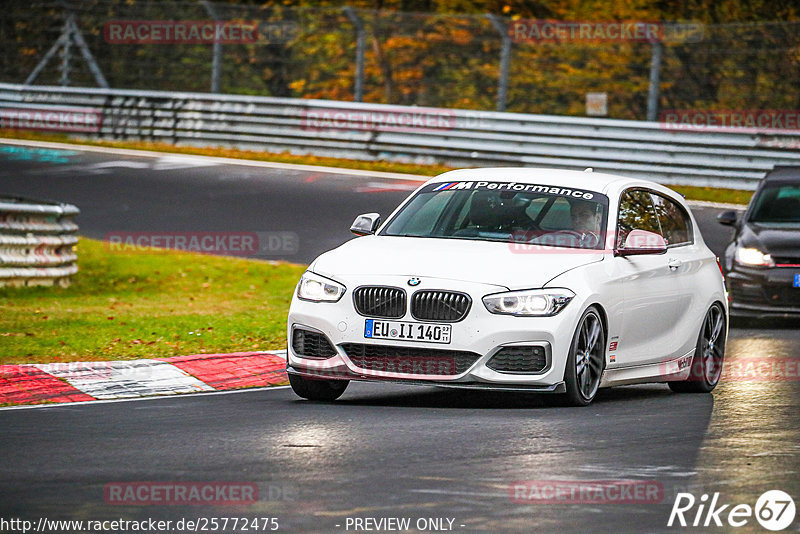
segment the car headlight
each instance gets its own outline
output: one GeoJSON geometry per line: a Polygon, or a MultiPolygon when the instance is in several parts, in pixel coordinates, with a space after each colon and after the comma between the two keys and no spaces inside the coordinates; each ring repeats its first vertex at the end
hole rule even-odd
{"type": "Polygon", "coordinates": [[[735,259],[737,263],[747,266],[764,267],[771,267],[775,265],[773,260],[770,254],[766,254],[755,248],[741,247],[737,247],[735,253],[735,259]]]}
{"type": "Polygon", "coordinates": [[[297,295],[299,299],[317,302],[336,302],[341,299],[346,289],[344,285],[306,270],[302,276],[297,289],[297,295]]]}
{"type": "Polygon", "coordinates": [[[553,289],[545,289],[514,291],[487,295],[482,299],[485,307],[490,313],[519,316],[551,316],[560,312],[571,300],[576,295],[568,289],[558,288],[553,289]]]}

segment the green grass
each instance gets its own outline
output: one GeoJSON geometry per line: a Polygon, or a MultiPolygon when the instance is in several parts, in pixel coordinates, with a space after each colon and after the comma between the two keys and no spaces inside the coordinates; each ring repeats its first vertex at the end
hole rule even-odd
{"type": "Polygon", "coordinates": [[[707,187],[688,186],[676,185],[667,185],[672,189],[684,195],[686,199],[691,200],[708,201],[721,203],[738,204],[747,205],[754,191],[744,190],[722,189],[707,187]]]}
{"type": "MultiPolygon", "coordinates": [[[[344,168],[434,176],[454,168],[442,165],[423,165],[381,161],[369,161],[301,155],[285,153],[272,153],[212,147],[185,147],[162,143],[127,141],[105,141],[71,138],[65,134],[51,134],[12,130],[0,130],[0,137],[84,144],[94,146],[166,152],[273,162],[336,167],[344,168]]],[[[747,204],[753,191],[691,186],[669,186],[691,200],[702,200],[722,203],[747,204]]]]}
{"type": "Polygon", "coordinates": [[[281,349],[286,347],[285,321],[294,287],[305,267],[286,263],[222,257],[166,250],[113,251],[100,241],[82,238],[77,246],[79,270],[70,287],[0,287],[0,364],[133,359],[204,353],[281,349]]]}

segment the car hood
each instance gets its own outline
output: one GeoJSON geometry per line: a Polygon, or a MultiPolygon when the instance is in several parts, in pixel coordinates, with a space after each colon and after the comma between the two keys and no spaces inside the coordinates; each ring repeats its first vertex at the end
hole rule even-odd
{"type": "Polygon", "coordinates": [[[800,257],[800,226],[789,227],[787,226],[767,225],[756,223],[746,223],[743,227],[739,238],[739,242],[742,246],[758,248],[763,252],[768,253],[775,257],[800,257]]]}
{"type": "Polygon", "coordinates": [[[603,260],[603,252],[549,247],[523,248],[515,247],[513,243],[447,239],[379,236],[364,236],[347,242],[339,247],[320,256],[310,267],[315,273],[333,278],[337,276],[380,275],[394,275],[438,278],[497,285],[512,289],[543,287],[549,281],[560,274],[577,267],[603,260]]]}

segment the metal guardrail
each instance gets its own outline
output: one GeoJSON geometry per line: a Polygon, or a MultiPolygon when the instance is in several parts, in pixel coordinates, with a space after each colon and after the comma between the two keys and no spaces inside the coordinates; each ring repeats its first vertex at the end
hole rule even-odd
{"type": "Polygon", "coordinates": [[[329,101],[247,96],[0,84],[0,122],[4,128],[33,128],[59,130],[102,139],[158,141],[191,146],[221,146],[266,151],[361,159],[444,164],[459,167],[511,165],[577,169],[587,168],[671,184],[754,189],[761,178],[776,165],[800,165],[800,132],[767,130],[749,131],[737,128],[719,128],[709,131],[671,129],[658,122],[633,121],[398,106],[329,101]]]}
{"type": "Polygon", "coordinates": [[[71,219],[80,212],[74,205],[35,201],[17,198],[0,198],[0,286],[9,285],[18,285],[25,286],[58,284],[64,286],[69,285],[71,276],[77,272],[77,257],[72,247],[79,241],[75,234],[79,227],[71,219]]]}

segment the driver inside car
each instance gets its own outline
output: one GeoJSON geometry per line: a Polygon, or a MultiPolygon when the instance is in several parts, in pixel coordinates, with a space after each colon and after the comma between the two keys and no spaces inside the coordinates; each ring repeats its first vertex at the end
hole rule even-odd
{"type": "Polygon", "coordinates": [[[588,233],[597,235],[600,231],[600,219],[597,210],[597,204],[591,202],[580,200],[570,200],[570,215],[572,223],[572,229],[577,232],[584,233],[588,233]]]}
{"type": "Polygon", "coordinates": [[[569,200],[570,206],[570,216],[572,224],[572,230],[581,234],[581,248],[593,248],[600,241],[601,225],[601,217],[598,211],[598,205],[592,202],[575,199],[569,200]]]}

